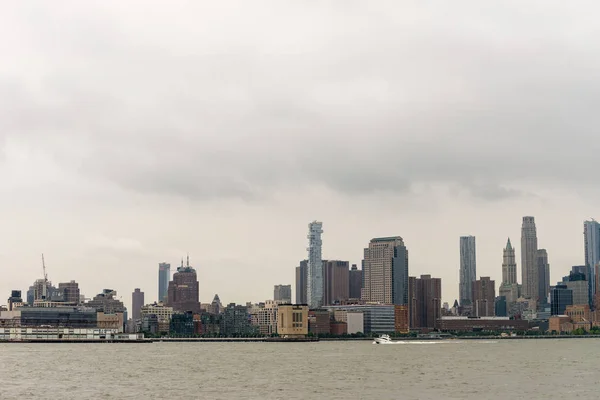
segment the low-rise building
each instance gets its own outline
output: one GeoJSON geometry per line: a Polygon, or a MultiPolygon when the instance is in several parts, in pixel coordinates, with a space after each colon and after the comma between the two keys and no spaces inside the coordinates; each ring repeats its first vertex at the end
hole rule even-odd
{"type": "Polygon", "coordinates": [[[467,332],[490,331],[525,331],[529,329],[529,321],[523,320],[511,319],[507,317],[467,317],[461,316],[453,317],[450,316],[446,317],[441,317],[437,322],[437,328],[443,332],[467,332]]]}
{"type": "Polygon", "coordinates": [[[294,305],[286,304],[278,306],[277,327],[277,332],[280,336],[289,337],[305,337],[309,331],[308,314],[309,310],[307,305],[294,305]]]}
{"type": "Polygon", "coordinates": [[[405,334],[409,333],[409,307],[406,305],[394,305],[395,321],[395,332],[405,334]]]}
{"type": "Polygon", "coordinates": [[[309,332],[315,335],[326,335],[331,333],[330,320],[330,315],[329,311],[325,310],[310,310],[308,316],[309,328],[309,332]]]}
{"type": "MultiPolygon", "coordinates": [[[[360,332],[365,333],[390,334],[396,332],[395,313],[395,306],[386,304],[354,304],[352,305],[343,305],[327,306],[325,308],[334,313],[339,310],[356,313],[362,313],[363,321],[363,328],[360,332]]],[[[356,327],[348,321],[348,333],[356,333],[355,331],[356,327]]],[[[349,314],[347,318],[351,318],[349,314]]]]}
{"type": "Polygon", "coordinates": [[[157,303],[144,305],[141,309],[140,315],[142,319],[142,330],[145,331],[144,327],[152,328],[152,325],[147,325],[153,323],[154,319],[153,318],[149,319],[148,317],[152,315],[156,316],[157,331],[160,332],[166,333],[170,331],[170,322],[173,312],[173,308],[166,306],[161,302],[157,303]],[[146,323],[144,323],[144,319],[146,319],[146,323]]]}

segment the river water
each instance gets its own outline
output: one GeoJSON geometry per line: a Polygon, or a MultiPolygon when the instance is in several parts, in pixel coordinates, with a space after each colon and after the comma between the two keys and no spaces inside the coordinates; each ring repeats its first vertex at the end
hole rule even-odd
{"type": "Polygon", "coordinates": [[[0,344],[0,399],[189,399],[526,399],[596,398],[600,384],[600,339],[571,339],[565,340],[524,340],[409,342],[389,345],[374,345],[370,342],[270,343],[164,343],[142,344],[0,344]]]}

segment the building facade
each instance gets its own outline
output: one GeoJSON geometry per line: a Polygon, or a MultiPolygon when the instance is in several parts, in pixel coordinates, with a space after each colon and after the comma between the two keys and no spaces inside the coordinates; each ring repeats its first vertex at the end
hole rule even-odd
{"type": "Polygon", "coordinates": [[[435,328],[437,319],[441,316],[441,278],[432,278],[431,275],[421,275],[421,278],[409,277],[409,317],[411,329],[430,330],[435,328]]]}
{"type": "Polygon", "coordinates": [[[292,294],[291,285],[275,285],[274,288],[274,301],[276,301],[284,303],[291,303],[292,301],[292,294]]]}
{"type": "Polygon", "coordinates": [[[323,305],[329,305],[339,303],[349,299],[349,261],[327,260],[323,262],[323,282],[324,286],[323,291],[323,305]]]}
{"type": "Polygon", "coordinates": [[[548,255],[546,249],[538,249],[537,254],[536,261],[538,268],[538,274],[539,292],[538,296],[540,304],[544,304],[548,302],[548,298],[550,290],[550,266],[548,260],[548,255]]]}
{"type": "Polygon", "coordinates": [[[77,305],[80,303],[80,291],[78,283],[73,280],[69,282],[63,283],[59,283],[58,289],[60,293],[61,292],[63,300],[66,303],[77,305]]]}
{"type": "Polygon", "coordinates": [[[304,337],[308,334],[309,330],[308,315],[309,309],[307,305],[281,305],[278,307],[277,324],[277,332],[280,336],[289,337],[304,337]]]}
{"type": "Polygon", "coordinates": [[[586,278],[585,274],[576,272],[571,272],[569,276],[564,279],[564,283],[568,288],[572,290],[572,305],[580,305],[589,304],[589,285],[586,278]]]}
{"type": "Polygon", "coordinates": [[[533,300],[537,302],[539,297],[539,278],[537,260],[537,252],[538,248],[536,227],[534,217],[530,216],[524,216],[522,222],[521,245],[522,286],[523,297],[533,300]]]}
{"type": "Polygon", "coordinates": [[[361,299],[362,277],[362,270],[358,269],[356,264],[353,264],[349,273],[349,295],[348,295],[350,299],[361,299]]]}
{"type": "Polygon", "coordinates": [[[593,299],[595,294],[599,292],[598,281],[600,280],[597,273],[600,265],[600,223],[592,219],[592,220],[584,222],[584,240],[585,262],[588,272],[589,293],[590,299],[593,299]]]}
{"type": "Polygon", "coordinates": [[[170,272],[170,264],[165,262],[159,263],[158,282],[158,302],[167,302],[168,298],[168,290],[170,278],[171,277],[170,272]]]}
{"type": "Polygon", "coordinates": [[[296,304],[308,304],[307,295],[308,267],[308,260],[304,260],[300,262],[299,267],[296,267],[295,280],[295,292],[296,304]]]}
{"type": "Polygon", "coordinates": [[[462,236],[460,239],[460,266],[459,289],[459,302],[462,307],[472,305],[472,289],[473,283],[476,279],[476,241],[475,236],[462,236]]]}
{"type": "Polygon", "coordinates": [[[363,270],[363,284],[361,295],[362,300],[366,302],[375,302],[387,304],[405,305],[408,304],[408,251],[401,237],[397,236],[395,237],[375,238],[370,241],[369,247],[364,249],[363,270]]]}
{"type": "Polygon", "coordinates": [[[554,316],[560,315],[564,315],[567,306],[573,305],[573,290],[569,288],[566,284],[558,283],[551,291],[551,315],[554,316]]]}
{"type": "Polygon", "coordinates": [[[496,296],[495,289],[495,281],[490,279],[490,277],[481,277],[480,279],[475,281],[473,287],[473,315],[477,317],[488,317],[495,316],[495,300],[496,296]]]}
{"type": "Polygon", "coordinates": [[[136,288],[132,294],[132,318],[135,322],[136,321],[141,319],[141,310],[145,303],[144,300],[144,292],[143,292],[138,288],[136,288]]]}
{"type": "Polygon", "coordinates": [[[322,254],[322,222],[314,221],[309,224],[309,232],[307,237],[309,241],[308,248],[308,262],[307,285],[307,299],[309,307],[315,309],[320,307],[323,303],[323,277],[322,254]]]}

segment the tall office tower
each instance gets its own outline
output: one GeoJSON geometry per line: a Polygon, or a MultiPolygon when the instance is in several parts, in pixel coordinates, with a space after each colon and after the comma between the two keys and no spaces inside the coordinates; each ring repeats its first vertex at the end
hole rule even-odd
{"type": "Polygon", "coordinates": [[[461,306],[467,306],[472,305],[472,291],[473,283],[476,279],[476,240],[474,236],[464,236],[460,238],[460,270],[459,293],[459,301],[461,306]]]}
{"type": "Polygon", "coordinates": [[[275,285],[274,288],[274,301],[277,301],[285,303],[291,303],[291,285],[275,285]]]}
{"type": "Polygon", "coordinates": [[[408,251],[401,237],[393,237],[375,238],[370,241],[369,247],[364,249],[363,270],[363,287],[361,291],[361,299],[368,302],[379,302],[387,304],[404,305],[408,304],[408,251]]]}
{"type": "Polygon", "coordinates": [[[563,278],[563,282],[568,288],[572,290],[572,305],[589,305],[590,302],[588,289],[589,287],[589,283],[586,278],[586,275],[582,272],[577,272],[576,266],[570,273],[568,277],[563,278]]]}
{"type": "Polygon", "coordinates": [[[349,297],[349,261],[328,260],[323,262],[323,280],[324,284],[323,293],[323,304],[328,305],[337,304],[348,299],[349,297]]]}
{"type": "Polygon", "coordinates": [[[72,280],[69,282],[63,283],[59,283],[58,289],[62,296],[64,302],[70,303],[76,305],[80,303],[80,290],[77,282],[72,280]]]}
{"type": "Polygon", "coordinates": [[[421,278],[409,277],[409,300],[408,304],[409,310],[409,327],[415,329],[432,329],[436,327],[436,322],[441,316],[441,278],[432,278],[431,275],[421,275],[421,278]]]}
{"type": "Polygon", "coordinates": [[[550,291],[550,272],[548,260],[548,255],[546,249],[538,249],[537,252],[536,263],[538,268],[538,272],[539,292],[538,296],[540,304],[544,304],[548,303],[548,298],[550,291]]]}
{"type": "Polygon", "coordinates": [[[349,299],[360,299],[361,295],[362,281],[362,270],[358,270],[356,264],[353,264],[349,273],[349,299]]]}
{"type": "Polygon", "coordinates": [[[495,315],[495,300],[496,296],[495,289],[495,281],[490,279],[490,277],[481,277],[480,280],[475,280],[473,287],[473,312],[475,317],[487,317],[495,315]]]}
{"type": "Polygon", "coordinates": [[[512,246],[509,238],[507,242],[506,246],[503,251],[502,277],[502,284],[517,284],[517,267],[516,262],[515,251],[512,246]]]}
{"type": "Polygon", "coordinates": [[[308,260],[302,260],[297,268],[296,266],[296,274],[295,284],[296,292],[295,290],[296,300],[296,304],[307,304],[307,291],[308,269],[308,260]]]}
{"type": "Polygon", "coordinates": [[[167,305],[173,308],[173,311],[182,312],[190,311],[196,313],[200,313],[199,290],[199,284],[197,277],[196,270],[189,265],[189,255],[185,266],[183,265],[183,261],[175,274],[173,274],[173,279],[168,284],[167,305]]]}
{"type": "Polygon", "coordinates": [[[593,299],[596,293],[600,292],[600,288],[596,287],[599,280],[596,275],[596,268],[600,263],[600,223],[599,223],[593,219],[590,221],[584,221],[584,232],[585,262],[588,272],[586,275],[590,286],[589,289],[589,295],[590,299],[593,299]]]}
{"type": "Polygon", "coordinates": [[[141,292],[139,288],[136,288],[132,294],[132,318],[135,322],[136,321],[141,319],[141,310],[144,305],[145,305],[144,300],[144,292],[141,292]]]}
{"type": "Polygon", "coordinates": [[[568,286],[559,282],[551,291],[551,315],[555,316],[558,315],[564,315],[566,307],[573,304],[573,290],[567,287],[568,286]]]}
{"type": "Polygon", "coordinates": [[[311,309],[317,309],[323,305],[323,277],[322,254],[322,241],[321,236],[323,232],[322,227],[322,222],[313,221],[309,225],[309,232],[307,237],[309,241],[308,254],[307,294],[307,298],[308,304],[311,309]]]}
{"type": "Polygon", "coordinates": [[[167,300],[169,283],[170,279],[170,267],[171,267],[169,263],[163,263],[159,263],[158,290],[158,302],[166,302],[167,300]]]}
{"type": "Polygon", "coordinates": [[[530,216],[523,217],[521,243],[522,287],[523,297],[537,301],[539,297],[539,278],[537,260],[537,238],[536,227],[534,217],[530,216]]]}

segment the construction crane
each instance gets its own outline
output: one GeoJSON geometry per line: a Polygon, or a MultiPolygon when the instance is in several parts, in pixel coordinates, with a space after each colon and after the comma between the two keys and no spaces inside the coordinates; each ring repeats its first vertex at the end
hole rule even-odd
{"type": "Polygon", "coordinates": [[[43,274],[44,282],[42,290],[42,299],[45,300],[46,300],[47,294],[47,282],[48,282],[45,264],[43,252],[42,254],[42,260],[43,274]]]}

